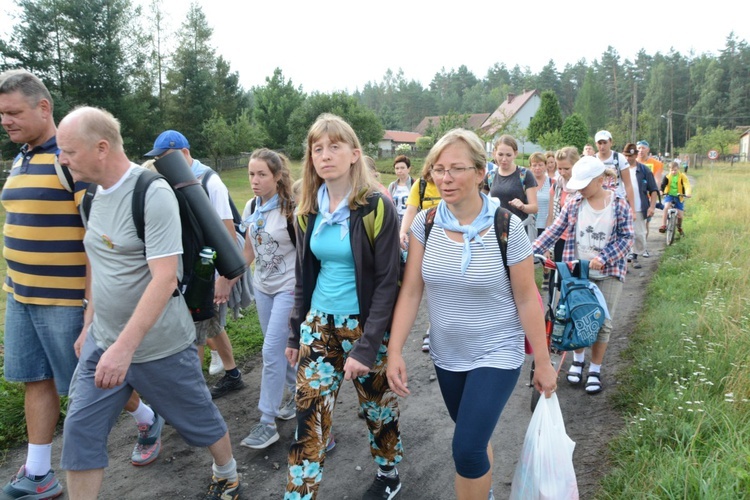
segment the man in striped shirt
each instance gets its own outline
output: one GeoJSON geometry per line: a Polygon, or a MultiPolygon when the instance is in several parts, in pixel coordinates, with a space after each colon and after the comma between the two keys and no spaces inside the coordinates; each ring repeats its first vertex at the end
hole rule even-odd
{"type": "Polygon", "coordinates": [[[67,181],[56,163],[57,149],[52,97],[44,84],[32,74],[22,70],[12,70],[0,74],[0,113],[2,125],[14,143],[23,145],[14,162],[0,199],[6,212],[3,255],[7,263],[7,275],[3,284],[7,297],[4,340],[5,353],[4,374],[6,380],[24,383],[28,449],[26,463],[3,489],[5,496],[33,499],[58,497],[63,490],[51,469],[51,447],[60,412],[60,395],[66,395],[77,360],[73,345],[83,330],[86,281],[86,260],[82,242],[84,230],[77,208],[84,186],[67,181]]]}

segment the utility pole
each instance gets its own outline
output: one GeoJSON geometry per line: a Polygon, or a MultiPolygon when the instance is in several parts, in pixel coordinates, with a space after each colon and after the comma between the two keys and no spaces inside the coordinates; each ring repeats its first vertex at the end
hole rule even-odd
{"type": "Polygon", "coordinates": [[[665,151],[671,159],[673,156],[673,152],[674,147],[673,142],[673,125],[672,127],[673,117],[671,108],[667,113],[667,123],[666,140],[665,138],[666,146],[665,151]]]}
{"type": "Polygon", "coordinates": [[[637,102],[638,104],[637,95],[637,82],[634,82],[633,85],[632,108],[631,133],[631,142],[636,142],[637,125],[638,109],[637,102]]]}

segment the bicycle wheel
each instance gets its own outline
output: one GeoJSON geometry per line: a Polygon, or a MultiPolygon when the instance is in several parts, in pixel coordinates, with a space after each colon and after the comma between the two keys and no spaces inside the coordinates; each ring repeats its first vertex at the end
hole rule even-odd
{"type": "Polygon", "coordinates": [[[676,214],[670,213],[668,217],[666,235],[666,245],[669,246],[674,242],[675,231],[676,221],[676,214]]]}

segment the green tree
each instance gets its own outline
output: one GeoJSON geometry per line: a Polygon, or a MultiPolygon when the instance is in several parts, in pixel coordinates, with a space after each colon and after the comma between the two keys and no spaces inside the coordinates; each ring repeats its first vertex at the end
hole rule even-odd
{"type": "Polygon", "coordinates": [[[426,135],[421,137],[417,138],[416,142],[416,146],[417,150],[421,152],[428,151],[431,149],[435,142],[434,138],[426,135]]]}
{"type": "Polygon", "coordinates": [[[193,3],[177,35],[178,46],[173,56],[173,65],[167,72],[167,89],[169,97],[166,102],[166,117],[170,127],[181,131],[189,140],[194,154],[199,157],[209,152],[205,141],[202,136],[202,124],[210,119],[215,108],[216,81],[214,77],[214,71],[216,67],[216,58],[214,50],[210,43],[213,30],[209,26],[204,13],[198,4],[193,3]]]}
{"type": "Polygon", "coordinates": [[[266,83],[265,87],[257,87],[253,89],[254,101],[253,117],[264,132],[268,139],[267,147],[274,149],[282,149],[287,145],[290,133],[289,121],[291,114],[304,102],[304,96],[301,87],[295,88],[291,80],[285,79],[280,68],[276,68],[272,76],[265,79],[266,83]]]}
{"type": "Polygon", "coordinates": [[[562,134],[560,130],[556,130],[554,131],[549,131],[545,132],[539,136],[535,142],[544,149],[548,151],[552,151],[556,150],[565,145],[562,138],[562,134]]]}
{"type": "Polygon", "coordinates": [[[530,121],[528,129],[528,134],[530,142],[537,142],[537,139],[543,134],[558,131],[562,125],[562,117],[560,108],[556,94],[552,91],[548,90],[541,93],[541,102],[540,107],[535,115],[530,121]]]}
{"type": "Polygon", "coordinates": [[[378,142],[382,139],[384,130],[376,114],[371,110],[361,105],[356,97],[348,95],[342,91],[332,94],[314,93],[307,98],[304,103],[292,112],[289,121],[290,133],[286,151],[290,157],[299,159],[303,156],[306,143],[306,139],[309,128],[322,113],[330,113],[340,116],[352,126],[366,152],[371,153],[376,152],[378,142]]]}
{"type": "Polygon", "coordinates": [[[232,135],[236,151],[239,153],[250,152],[269,143],[268,139],[263,128],[252,121],[250,111],[246,108],[236,119],[232,127],[232,135]]]}
{"type": "Polygon", "coordinates": [[[589,135],[587,127],[581,115],[574,113],[566,118],[561,128],[561,141],[563,146],[571,145],[576,147],[581,153],[588,140],[589,135]]]}
{"type": "Polygon", "coordinates": [[[588,68],[581,89],[577,96],[574,109],[583,118],[584,122],[588,124],[590,136],[594,136],[597,130],[602,129],[607,122],[607,98],[604,87],[598,80],[592,68],[588,68]]]}
{"type": "Polygon", "coordinates": [[[225,156],[236,153],[234,141],[230,140],[233,134],[230,126],[227,122],[225,118],[216,111],[214,111],[211,117],[202,124],[202,135],[204,138],[205,147],[218,170],[220,170],[220,164],[219,159],[225,156]]]}
{"type": "Polygon", "coordinates": [[[430,122],[425,132],[425,134],[432,137],[439,138],[449,131],[456,128],[468,128],[469,115],[465,114],[460,114],[452,111],[440,117],[437,123],[430,122]]]}

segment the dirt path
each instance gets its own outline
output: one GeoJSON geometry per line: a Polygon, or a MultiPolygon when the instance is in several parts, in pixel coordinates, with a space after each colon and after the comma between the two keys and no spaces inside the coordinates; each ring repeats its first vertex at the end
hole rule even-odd
{"type": "MultiPolygon", "coordinates": [[[[586,395],[582,386],[571,387],[561,378],[558,392],[569,435],[577,443],[574,459],[581,499],[593,498],[601,477],[607,472],[606,445],[622,428],[623,420],[610,404],[609,397],[617,383],[617,373],[626,363],[620,356],[636,323],[647,285],[662,253],[665,238],[657,231],[662,213],[658,213],[652,222],[649,240],[650,259],[640,258],[644,269],[631,269],[626,281],[615,324],[615,328],[602,371],[605,391],[597,396],[586,395]]],[[[420,350],[421,336],[428,324],[423,306],[405,351],[406,361],[409,367],[411,396],[401,401],[401,419],[406,458],[399,468],[403,483],[401,499],[452,499],[454,472],[450,449],[453,427],[442,401],[429,356],[420,350]]],[[[170,426],[164,428],[162,453],[157,461],[144,468],[133,467],[128,460],[137,434],[132,419],[124,414],[110,435],[109,444],[110,463],[100,499],[201,498],[210,475],[211,458],[207,450],[189,447],[170,426]]],[[[247,388],[218,400],[218,405],[228,424],[243,485],[243,499],[282,499],[286,478],[286,452],[294,430],[294,421],[279,423],[280,441],[265,450],[255,451],[238,445],[259,418],[258,405],[261,360],[259,354],[242,366],[247,388]]],[[[321,499],[359,499],[374,477],[376,469],[368,450],[365,423],[357,417],[355,391],[348,383],[342,389],[336,411],[334,431],[338,445],[328,458],[320,492],[321,499]]],[[[508,498],[511,481],[530,417],[527,361],[517,387],[503,414],[493,437],[495,456],[493,483],[496,499],[508,498]]],[[[9,452],[0,470],[3,483],[17,470],[25,456],[24,447],[9,452]]],[[[61,439],[59,435],[54,442],[53,467],[59,464],[61,439]]],[[[568,355],[562,374],[570,363],[568,355]]]]}

